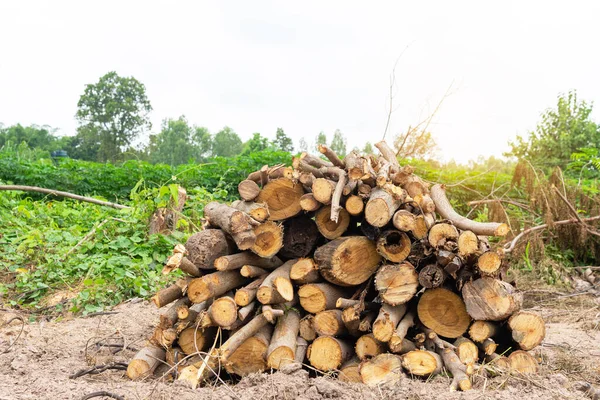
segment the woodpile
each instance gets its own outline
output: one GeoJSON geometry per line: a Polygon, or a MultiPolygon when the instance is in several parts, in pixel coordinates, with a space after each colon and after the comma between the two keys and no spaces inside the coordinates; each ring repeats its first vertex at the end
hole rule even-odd
{"type": "Polygon", "coordinates": [[[239,184],[240,200],[230,205],[211,202],[203,209],[207,228],[192,235],[185,245],[177,245],[163,272],[168,273],[178,268],[187,275],[156,294],[152,299],[161,310],[160,319],[145,348],[132,359],[127,372],[131,380],[146,377],[161,364],[168,364],[174,377],[195,387],[221,372],[242,376],[255,372],[303,366],[325,372],[336,371],[341,380],[372,385],[397,382],[404,375],[426,379],[441,372],[452,376],[451,390],[470,390],[474,372],[488,369],[534,373],[537,369],[536,359],[528,353],[545,339],[544,321],[536,314],[520,310],[523,298],[507,280],[507,263],[487,238],[507,234],[506,224],[473,222],[455,212],[446,196],[444,185],[431,185],[418,177],[410,166],[401,166],[385,141],[377,144],[382,156],[365,156],[352,152],[342,160],[324,145],[319,150],[328,160],[305,153],[293,159],[293,167],[264,167],[239,184]]]}

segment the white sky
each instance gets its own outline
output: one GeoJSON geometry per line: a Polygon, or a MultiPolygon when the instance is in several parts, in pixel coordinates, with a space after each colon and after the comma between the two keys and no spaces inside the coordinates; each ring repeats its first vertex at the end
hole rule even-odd
{"type": "Polygon", "coordinates": [[[445,100],[432,128],[444,158],[465,161],[481,155],[499,155],[506,150],[508,140],[535,127],[541,112],[554,104],[558,93],[577,88],[580,98],[592,101],[600,97],[600,57],[597,44],[600,37],[600,1],[391,1],[387,2],[319,1],[286,2],[266,1],[191,2],[115,1],[21,1],[0,0],[0,122],[9,125],[14,123],[48,125],[58,128],[62,134],[74,134],[76,105],[86,83],[92,83],[109,70],[143,81],[153,108],[153,131],[157,131],[163,118],[185,115],[191,123],[206,126],[213,132],[228,124],[245,140],[255,131],[272,138],[278,125],[297,142],[303,136],[310,143],[321,129],[330,137],[337,127],[347,136],[350,148],[381,140],[387,116],[390,73],[398,56],[406,49],[396,68],[397,88],[389,137],[416,123],[434,108],[452,83],[452,95],[445,100]]]}

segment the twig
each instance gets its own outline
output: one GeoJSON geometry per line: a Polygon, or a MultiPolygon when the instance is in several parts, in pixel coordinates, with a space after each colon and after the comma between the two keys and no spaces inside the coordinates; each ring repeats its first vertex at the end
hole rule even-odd
{"type": "Polygon", "coordinates": [[[20,337],[24,329],[25,323],[25,321],[23,317],[18,315],[13,317],[4,324],[8,326],[12,321],[17,320],[21,321],[21,328],[19,332],[19,333],[15,339],[7,348],[7,349],[3,350],[0,354],[5,354],[9,352],[12,347],[13,347],[20,337]]]}
{"type": "Polygon", "coordinates": [[[105,311],[101,312],[96,312],[88,314],[83,316],[84,318],[89,317],[101,316],[106,315],[110,315],[119,314],[119,312],[113,311],[105,311]]]}
{"type": "Polygon", "coordinates": [[[591,234],[596,236],[600,236],[600,232],[588,226],[581,218],[581,217],[575,208],[557,187],[553,186],[554,191],[556,192],[561,199],[567,206],[571,212],[577,219],[585,228],[587,232],[591,234]]]}
{"type": "Polygon", "coordinates": [[[100,365],[99,365],[86,369],[82,369],[73,374],[68,377],[71,379],[75,379],[82,376],[89,374],[93,375],[94,374],[98,374],[105,371],[110,369],[119,370],[126,370],[128,365],[122,362],[113,363],[100,365]]]}
{"type": "Polygon", "coordinates": [[[31,186],[13,185],[0,185],[0,190],[23,191],[30,191],[42,193],[55,196],[65,197],[80,201],[87,202],[99,205],[110,207],[117,209],[128,209],[131,207],[123,205],[100,200],[88,197],[82,196],[67,192],[44,188],[31,186]]]}
{"type": "Polygon", "coordinates": [[[124,400],[126,399],[122,396],[106,391],[97,391],[99,392],[94,392],[86,395],[81,398],[80,400],[87,400],[96,397],[109,397],[118,400],[124,400]]]}
{"type": "Polygon", "coordinates": [[[475,207],[482,204],[486,204],[499,202],[509,204],[523,209],[533,214],[538,215],[537,213],[528,206],[522,203],[513,200],[505,199],[484,199],[482,200],[471,201],[466,204],[472,207],[475,207]]]}
{"type": "Polygon", "coordinates": [[[107,221],[108,223],[108,219],[105,219],[100,223],[94,226],[82,239],[65,254],[62,260],[63,261],[72,253],[85,242],[89,240],[95,233],[98,229],[102,227],[107,221]]]}

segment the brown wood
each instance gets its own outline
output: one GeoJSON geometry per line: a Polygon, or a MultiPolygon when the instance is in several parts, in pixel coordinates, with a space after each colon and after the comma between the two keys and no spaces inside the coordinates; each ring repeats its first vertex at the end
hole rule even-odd
{"type": "Polygon", "coordinates": [[[500,269],[502,261],[500,255],[493,251],[489,251],[484,253],[478,258],[477,265],[480,271],[484,274],[494,274],[500,269]]]}
{"type": "Polygon", "coordinates": [[[255,181],[246,179],[242,181],[238,184],[238,192],[242,200],[247,201],[253,201],[259,194],[261,190],[257,183],[255,181]]]}
{"type": "Polygon", "coordinates": [[[404,375],[402,372],[401,358],[395,354],[383,353],[361,363],[359,370],[362,380],[362,382],[370,386],[393,385],[401,381],[404,375]]]}
{"type": "Polygon", "coordinates": [[[214,262],[215,268],[219,271],[226,271],[239,269],[245,265],[251,265],[265,269],[273,270],[284,263],[277,257],[265,258],[251,252],[247,251],[239,253],[228,255],[217,258],[214,262]]]}
{"type": "Polygon", "coordinates": [[[345,208],[348,213],[352,216],[356,216],[361,215],[364,209],[364,203],[363,199],[359,196],[355,195],[351,195],[346,199],[345,208]]]}
{"type": "Polygon", "coordinates": [[[545,324],[541,316],[533,312],[521,311],[509,317],[508,325],[512,333],[512,339],[518,344],[520,349],[525,350],[530,350],[538,346],[542,342],[545,337],[545,324]]]}
{"type": "Polygon", "coordinates": [[[418,305],[417,310],[420,321],[427,327],[431,329],[440,336],[451,338],[456,338],[465,333],[471,322],[471,318],[467,312],[465,305],[461,297],[447,289],[440,288],[426,290],[420,298],[418,305]]]}
{"type": "Polygon", "coordinates": [[[268,221],[254,228],[254,233],[256,236],[256,240],[254,244],[251,248],[251,251],[263,258],[270,258],[276,255],[283,246],[283,230],[281,226],[276,223],[271,221],[268,221]]]}
{"type": "Polygon", "coordinates": [[[312,342],[317,336],[316,332],[314,328],[314,317],[312,314],[308,314],[300,320],[299,329],[299,336],[308,342],[312,342]]]}
{"type": "Polygon", "coordinates": [[[346,361],[350,359],[353,353],[352,347],[346,342],[340,339],[328,336],[320,336],[314,340],[307,350],[307,356],[310,363],[313,367],[321,371],[329,371],[337,369],[346,361]]]}
{"type": "Polygon", "coordinates": [[[193,277],[199,277],[203,274],[201,270],[186,257],[183,257],[179,266],[179,269],[188,275],[189,275],[193,277]]]}
{"type": "Polygon", "coordinates": [[[284,232],[283,237],[283,246],[278,255],[288,259],[295,258],[301,258],[311,256],[320,237],[316,223],[307,215],[302,215],[283,221],[284,232]]]}
{"type": "Polygon", "coordinates": [[[365,199],[369,198],[372,190],[372,187],[369,185],[365,183],[362,183],[358,184],[358,194],[361,198],[365,199]]]}
{"type": "Polygon", "coordinates": [[[342,319],[342,310],[336,309],[332,309],[330,310],[326,310],[319,312],[314,316],[313,325],[315,332],[320,336],[339,336],[347,333],[346,327],[342,319]]]}
{"type": "Polygon", "coordinates": [[[377,251],[387,260],[394,263],[399,263],[405,260],[408,256],[411,250],[411,241],[406,233],[396,230],[387,230],[382,233],[377,240],[377,251]]]}
{"type": "Polygon", "coordinates": [[[270,272],[266,270],[255,266],[249,265],[244,265],[240,270],[240,274],[245,277],[248,278],[253,278],[265,275],[266,276],[270,272]]]}
{"type": "Polygon", "coordinates": [[[260,203],[237,200],[232,203],[231,206],[232,207],[246,213],[255,220],[262,223],[268,219],[270,215],[268,207],[265,203],[260,203]]]}
{"type": "Polygon", "coordinates": [[[294,284],[301,285],[311,283],[315,283],[321,280],[321,277],[317,266],[312,258],[302,258],[292,265],[290,272],[290,278],[294,284]]]}
{"type": "Polygon", "coordinates": [[[330,216],[331,214],[331,206],[329,205],[321,208],[316,212],[315,219],[316,224],[319,231],[326,239],[335,239],[339,237],[347,230],[350,223],[350,217],[348,213],[345,209],[340,210],[339,216],[337,222],[331,220],[330,216]]]}
{"type": "Polygon", "coordinates": [[[467,311],[472,318],[476,320],[499,321],[504,320],[520,309],[522,301],[522,295],[516,292],[514,288],[508,283],[488,277],[484,277],[474,281],[468,282],[462,287],[462,296],[466,305],[467,311]]]}
{"type": "MultiPolygon", "coordinates": [[[[268,321],[272,324],[276,323],[276,322],[278,318],[283,316],[286,313],[282,310],[284,309],[276,308],[279,305],[263,305],[262,308],[262,313],[268,321]]],[[[286,303],[281,303],[284,304],[286,303]]]]}
{"type": "Polygon", "coordinates": [[[238,270],[234,270],[232,271],[220,271],[205,275],[200,278],[193,279],[188,286],[187,295],[193,303],[199,303],[224,294],[229,291],[247,283],[247,279],[240,275],[238,270]]]}
{"type": "Polygon", "coordinates": [[[471,231],[465,230],[459,236],[458,240],[457,240],[459,255],[464,258],[467,258],[474,254],[478,252],[479,248],[479,242],[476,234],[471,231]]]}
{"type": "Polygon", "coordinates": [[[389,342],[399,322],[406,312],[406,306],[402,304],[396,306],[392,306],[388,304],[382,304],[377,318],[373,324],[372,329],[374,337],[378,340],[385,343],[389,342]]]}
{"type": "Polygon", "coordinates": [[[375,271],[381,259],[380,255],[377,253],[375,244],[371,241],[364,237],[356,236],[350,236],[336,239],[323,246],[316,249],[314,256],[314,260],[318,264],[322,276],[330,282],[342,286],[351,286],[360,284],[366,281],[375,271]]]}
{"type": "Polygon", "coordinates": [[[302,210],[300,204],[300,199],[304,192],[302,185],[294,183],[291,179],[285,178],[280,178],[271,181],[263,188],[257,199],[258,202],[266,203],[270,213],[270,220],[278,221],[295,216],[302,210]]]}
{"type": "Polygon", "coordinates": [[[223,296],[213,301],[213,302],[209,308],[208,312],[212,321],[217,325],[223,328],[227,329],[233,326],[233,325],[238,319],[238,309],[237,305],[232,297],[228,296],[223,296]]]}
{"type": "Polygon", "coordinates": [[[420,240],[426,238],[428,234],[430,227],[424,215],[417,215],[415,218],[415,226],[413,230],[412,231],[413,236],[417,239],[420,240]]]}
{"type": "Polygon", "coordinates": [[[258,278],[247,285],[239,289],[235,293],[234,299],[237,305],[241,307],[247,306],[249,304],[256,298],[256,294],[260,286],[266,277],[268,275],[265,275],[258,278]]]}
{"type": "Polygon", "coordinates": [[[337,182],[334,188],[331,199],[331,206],[330,219],[335,222],[338,222],[339,214],[343,208],[340,206],[342,194],[347,180],[346,173],[344,170],[336,167],[325,167],[321,168],[321,172],[328,175],[337,176],[337,182]]]}
{"type": "Polygon", "coordinates": [[[200,269],[213,269],[215,260],[220,257],[231,254],[235,251],[235,245],[229,237],[221,229],[207,229],[191,235],[186,242],[185,247],[188,253],[187,257],[194,265],[200,269]]]}
{"type": "Polygon", "coordinates": [[[448,371],[452,374],[453,378],[450,388],[451,391],[459,390],[465,391],[470,390],[472,387],[471,381],[466,373],[466,367],[460,360],[456,354],[452,349],[438,349],[438,352],[442,358],[444,365],[448,371]]]}
{"type": "Polygon", "coordinates": [[[477,235],[494,236],[503,236],[507,234],[509,230],[508,224],[492,222],[484,223],[471,220],[459,214],[455,211],[446,197],[445,186],[437,184],[431,188],[431,197],[434,201],[437,213],[441,215],[445,219],[449,220],[457,227],[464,230],[469,230],[477,235]]]}
{"type": "Polygon", "coordinates": [[[296,311],[292,310],[288,310],[283,317],[279,318],[275,327],[267,353],[267,364],[270,368],[279,369],[285,365],[295,362],[295,355],[300,317],[296,311]]]}
{"type": "Polygon", "coordinates": [[[213,342],[214,337],[216,333],[216,329],[213,328],[201,329],[195,326],[191,326],[183,330],[179,335],[178,340],[178,344],[182,351],[187,355],[201,352],[207,349],[213,342]]]}
{"type": "Polygon", "coordinates": [[[405,232],[411,232],[415,229],[416,225],[416,218],[414,214],[406,210],[402,209],[395,212],[393,219],[393,225],[399,230],[405,232]]]}
{"type": "Polygon", "coordinates": [[[416,293],[418,286],[418,275],[413,265],[407,262],[399,264],[393,264],[385,265],[379,269],[375,277],[375,287],[378,291],[383,302],[393,305],[402,304],[410,300],[416,293]]]}
{"type": "Polygon", "coordinates": [[[345,165],[343,161],[341,161],[337,154],[331,149],[325,145],[321,144],[318,145],[318,150],[330,160],[333,165],[343,169],[345,168],[345,165]]]}
{"type": "Polygon", "coordinates": [[[159,347],[150,346],[146,346],[137,353],[129,363],[127,370],[127,376],[133,380],[138,380],[151,375],[161,362],[165,360],[165,350],[159,347]]]}
{"type": "Polygon", "coordinates": [[[263,304],[275,304],[282,303],[293,300],[294,296],[293,286],[290,280],[290,273],[291,267],[298,261],[294,259],[295,260],[290,260],[271,272],[264,280],[259,288],[256,297],[263,304]]]}
{"type": "Polygon", "coordinates": [[[302,210],[309,212],[312,212],[318,210],[323,204],[316,200],[313,194],[314,193],[307,193],[303,195],[302,195],[300,199],[300,203],[302,210]]]}
{"type": "Polygon", "coordinates": [[[508,357],[508,361],[510,365],[510,369],[517,372],[522,374],[529,375],[537,373],[538,369],[538,363],[534,357],[525,351],[521,350],[518,350],[511,353],[508,357]]]}
{"type": "Polygon", "coordinates": [[[345,289],[326,283],[311,283],[301,286],[298,291],[299,302],[303,309],[310,313],[315,314],[322,311],[335,308],[337,299],[344,296],[346,293],[345,289]]]}
{"type": "Polygon", "coordinates": [[[452,225],[445,223],[440,223],[433,225],[429,231],[428,240],[431,246],[435,248],[442,246],[448,241],[456,241],[459,236],[457,229],[452,225]]]}
{"type": "Polygon", "coordinates": [[[444,271],[439,265],[435,264],[429,264],[422,268],[420,272],[419,271],[418,281],[421,286],[428,289],[439,287],[443,285],[446,275],[444,271]]]}
{"type": "Polygon", "coordinates": [[[161,328],[166,329],[173,327],[178,320],[178,309],[184,306],[187,308],[191,303],[188,297],[182,297],[176,301],[167,309],[160,313],[159,320],[160,320],[159,325],[161,328]]]}
{"type": "Polygon", "coordinates": [[[225,365],[227,372],[243,377],[253,373],[259,373],[265,371],[267,367],[266,359],[268,347],[270,343],[273,330],[272,325],[268,324],[258,330],[255,334],[244,341],[229,357],[228,361],[225,365]]]}
{"type": "Polygon", "coordinates": [[[438,374],[440,373],[443,365],[440,355],[431,351],[425,350],[414,350],[407,353],[402,356],[402,365],[409,374],[422,377],[427,377],[438,374]]]}
{"type": "Polygon", "coordinates": [[[400,166],[396,156],[396,154],[392,148],[384,141],[381,141],[377,143],[376,142],[375,146],[381,153],[383,157],[390,165],[396,169],[399,169],[400,166]]]}
{"type": "Polygon", "coordinates": [[[342,365],[339,369],[338,379],[343,382],[350,383],[362,383],[362,379],[359,372],[360,361],[361,361],[358,357],[354,357],[349,360],[342,364],[342,365]]]}
{"type": "Polygon", "coordinates": [[[182,297],[185,289],[191,281],[191,277],[186,279],[179,279],[173,284],[166,288],[161,290],[155,294],[152,298],[152,300],[157,307],[160,308],[182,297]]]}
{"type": "Polygon", "coordinates": [[[360,360],[364,360],[378,355],[385,352],[385,348],[384,343],[381,342],[374,337],[373,334],[367,334],[358,338],[355,345],[355,352],[357,356],[360,360]]]}
{"type": "Polygon", "coordinates": [[[458,337],[454,343],[456,353],[462,363],[468,366],[473,365],[479,360],[479,351],[477,345],[470,340],[464,337],[458,337]]]}
{"type": "Polygon", "coordinates": [[[219,227],[231,236],[240,250],[246,250],[252,247],[256,239],[253,228],[258,223],[247,214],[227,205],[216,202],[209,202],[204,209],[204,215],[210,224],[219,227]]]}
{"type": "Polygon", "coordinates": [[[498,324],[488,321],[474,321],[469,330],[469,337],[476,342],[481,342],[496,335],[499,330],[498,324]]]}
{"type": "Polygon", "coordinates": [[[395,199],[389,192],[381,188],[376,188],[371,191],[370,197],[367,203],[364,211],[366,220],[372,225],[376,227],[382,227],[387,225],[400,205],[402,200],[395,199]]]}
{"type": "Polygon", "coordinates": [[[413,310],[409,310],[403,317],[397,325],[390,339],[388,344],[392,352],[396,353],[400,353],[406,346],[404,342],[408,331],[414,324],[415,314],[413,310]]]}
{"type": "Polygon", "coordinates": [[[318,178],[313,181],[312,189],[312,193],[315,199],[322,204],[326,205],[331,204],[332,199],[336,184],[334,181],[324,178],[318,178]]]}

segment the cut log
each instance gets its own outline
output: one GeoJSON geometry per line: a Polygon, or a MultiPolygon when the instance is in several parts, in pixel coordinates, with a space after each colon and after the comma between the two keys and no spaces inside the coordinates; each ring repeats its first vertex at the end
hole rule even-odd
{"type": "Polygon", "coordinates": [[[246,179],[242,181],[238,184],[238,192],[241,199],[248,202],[252,201],[257,198],[261,190],[257,183],[254,181],[246,179]]]}
{"type": "Polygon", "coordinates": [[[393,385],[401,381],[404,375],[402,372],[401,358],[395,354],[383,353],[361,363],[359,370],[361,376],[362,382],[370,386],[393,385]]]}
{"type": "Polygon", "coordinates": [[[497,345],[492,338],[488,338],[483,341],[484,342],[478,343],[477,344],[477,345],[482,352],[486,355],[492,355],[496,353],[497,345]]]}
{"type": "Polygon", "coordinates": [[[161,290],[155,294],[152,298],[152,300],[157,307],[160,308],[182,297],[185,289],[192,280],[191,277],[187,279],[179,279],[173,284],[166,288],[161,290]]]}
{"type": "Polygon", "coordinates": [[[260,286],[266,277],[266,275],[260,277],[252,282],[246,286],[237,290],[235,294],[234,299],[237,305],[241,307],[247,306],[249,304],[256,298],[256,294],[260,286]]]}
{"type": "Polygon", "coordinates": [[[313,194],[311,193],[307,193],[303,195],[302,195],[300,199],[300,205],[302,209],[303,210],[309,212],[313,212],[318,210],[323,204],[316,200],[313,194]]]}
{"type": "Polygon", "coordinates": [[[444,337],[455,338],[462,336],[470,325],[471,319],[460,296],[444,288],[431,289],[426,290],[419,300],[417,311],[420,321],[427,327],[431,329],[437,334],[444,337]]]}
{"type": "Polygon", "coordinates": [[[348,196],[352,194],[354,192],[358,185],[358,181],[356,180],[351,180],[350,178],[346,184],[343,189],[342,194],[344,196],[348,196]]]}
{"type": "Polygon", "coordinates": [[[507,234],[509,230],[508,225],[503,223],[487,222],[489,223],[476,222],[458,214],[452,207],[445,194],[445,186],[437,184],[431,188],[431,197],[434,201],[437,213],[441,215],[445,219],[450,220],[457,228],[464,230],[469,230],[477,235],[492,236],[503,236],[507,234]]]}
{"type": "Polygon", "coordinates": [[[398,200],[386,190],[380,188],[376,188],[371,191],[370,197],[365,208],[365,218],[370,224],[376,227],[382,227],[387,225],[400,205],[402,200],[398,200]]]}
{"type": "Polygon", "coordinates": [[[361,215],[364,209],[364,203],[363,199],[359,196],[355,195],[352,195],[347,198],[345,205],[345,208],[348,213],[352,216],[356,216],[361,215]]]}
{"type": "Polygon", "coordinates": [[[410,212],[406,210],[398,210],[393,217],[393,225],[399,230],[405,232],[411,232],[415,229],[416,223],[415,215],[410,212]]]}
{"type": "Polygon", "coordinates": [[[465,259],[478,252],[479,248],[479,242],[476,234],[471,231],[466,230],[461,233],[458,239],[457,243],[458,245],[459,255],[465,259]]]}
{"type": "Polygon", "coordinates": [[[187,257],[194,265],[200,269],[213,269],[215,260],[220,257],[233,253],[235,250],[235,245],[221,229],[207,229],[202,231],[195,233],[188,238],[185,247],[188,253],[187,257]]]}
{"type": "Polygon", "coordinates": [[[381,307],[377,318],[373,324],[372,330],[375,338],[380,341],[385,343],[389,342],[399,322],[406,312],[406,306],[402,304],[395,306],[383,303],[381,307]]]}
{"type": "Polygon", "coordinates": [[[331,204],[333,193],[335,189],[336,183],[328,179],[322,178],[318,178],[313,181],[312,189],[312,193],[315,199],[319,202],[326,205],[331,204]]]}
{"type": "Polygon", "coordinates": [[[237,305],[232,297],[228,296],[223,296],[213,301],[211,305],[208,310],[209,315],[212,321],[217,325],[223,328],[227,329],[233,326],[233,325],[238,319],[238,309],[237,305]]]}
{"type": "Polygon", "coordinates": [[[472,385],[468,376],[466,373],[466,366],[462,364],[455,352],[451,349],[438,349],[438,353],[441,355],[444,365],[448,371],[452,374],[453,378],[450,388],[451,391],[455,391],[459,389],[463,391],[471,390],[472,385]]]}
{"type": "Polygon", "coordinates": [[[357,180],[362,179],[365,174],[363,168],[364,163],[362,163],[366,160],[355,152],[352,152],[345,157],[344,161],[348,175],[351,180],[357,180]]]}
{"type": "Polygon", "coordinates": [[[267,324],[252,336],[245,340],[230,356],[225,366],[227,372],[241,376],[246,376],[252,373],[259,373],[265,371],[267,367],[266,359],[268,347],[270,343],[273,330],[272,325],[267,324]]]}
{"type": "Polygon", "coordinates": [[[464,337],[458,337],[454,343],[456,353],[462,363],[468,366],[473,365],[479,360],[479,354],[478,347],[473,342],[468,339],[464,337]]]}
{"type": "Polygon", "coordinates": [[[435,248],[439,246],[443,246],[448,240],[456,241],[459,236],[457,229],[452,225],[445,223],[440,223],[433,225],[429,231],[428,238],[430,245],[435,248]]]}
{"type": "Polygon", "coordinates": [[[399,263],[405,260],[408,256],[411,250],[411,242],[407,234],[397,230],[387,230],[381,234],[377,241],[377,251],[386,259],[394,263],[399,263]]]}
{"type": "Polygon", "coordinates": [[[308,342],[304,339],[302,337],[298,336],[296,339],[296,343],[295,362],[296,363],[300,364],[300,368],[301,367],[305,360],[308,347],[308,342]]]}
{"type": "Polygon", "coordinates": [[[299,302],[303,309],[310,313],[315,314],[322,311],[336,308],[336,302],[338,298],[342,297],[346,294],[346,290],[327,283],[312,283],[301,286],[298,291],[299,302]]]}
{"type": "Polygon", "coordinates": [[[294,297],[294,292],[292,284],[290,280],[290,272],[291,268],[298,260],[290,260],[285,263],[270,273],[264,280],[259,288],[256,297],[263,304],[274,304],[283,303],[287,301],[292,301],[294,297]]]}
{"type": "Polygon", "coordinates": [[[347,330],[342,319],[342,310],[336,309],[332,309],[330,310],[325,310],[318,313],[314,316],[313,325],[315,332],[320,336],[338,336],[347,333],[347,330]]]}
{"type": "Polygon", "coordinates": [[[342,365],[339,369],[338,379],[343,382],[350,383],[362,383],[362,379],[359,372],[360,360],[358,357],[354,357],[349,360],[342,364],[342,365]]]}
{"type": "Polygon", "coordinates": [[[263,189],[257,198],[258,202],[266,203],[270,213],[270,220],[278,221],[292,217],[296,215],[302,210],[300,204],[300,199],[304,192],[302,185],[294,183],[291,179],[285,178],[281,178],[270,181],[263,189]]]}
{"type": "Polygon", "coordinates": [[[520,309],[522,301],[522,294],[515,292],[514,288],[508,283],[488,277],[484,277],[474,281],[468,282],[462,287],[462,296],[466,305],[467,311],[472,318],[476,320],[499,321],[506,319],[520,309]]]}
{"type": "Polygon", "coordinates": [[[146,346],[139,351],[130,362],[127,368],[127,376],[133,380],[138,380],[146,377],[152,374],[159,364],[165,360],[165,350],[161,348],[152,346],[146,346]]]}
{"type": "Polygon", "coordinates": [[[358,186],[358,194],[361,198],[365,199],[369,198],[372,190],[372,187],[369,185],[365,183],[359,183],[358,186]]]}
{"type": "Polygon", "coordinates": [[[538,369],[538,363],[534,357],[527,352],[522,350],[518,350],[513,352],[508,356],[508,360],[511,370],[527,375],[537,373],[538,369]]]}
{"type": "Polygon", "coordinates": [[[209,301],[196,304],[189,307],[185,305],[183,305],[177,308],[177,316],[180,322],[192,322],[196,321],[198,314],[203,311],[207,309],[209,305],[209,301]]]}
{"type": "Polygon", "coordinates": [[[360,360],[364,360],[378,355],[385,352],[385,347],[383,343],[378,340],[371,334],[367,334],[358,338],[355,345],[355,352],[357,356],[360,360]]]}
{"type": "Polygon", "coordinates": [[[495,336],[499,329],[497,324],[489,321],[474,321],[469,330],[469,337],[476,342],[482,342],[489,338],[495,336]]]}
{"type": "Polygon", "coordinates": [[[372,325],[376,318],[377,318],[378,314],[375,310],[370,310],[372,311],[367,312],[363,318],[360,321],[358,328],[359,331],[363,332],[367,332],[371,331],[371,329],[372,325]]]}
{"type": "Polygon", "coordinates": [[[357,299],[346,299],[341,297],[336,300],[336,308],[341,309],[347,309],[345,308],[356,306],[361,304],[361,301],[357,299]]]}
{"type": "Polygon", "coordinates": [[[320,336],[314,340],[307,350],[307,356],[310,363],[314,368],[324,372],[338,369],[344,362],[350,359],[353,353],[352,347],[347,343],[337,338],[326,336],[320,336]]]}
{"type": "Polygon", "coordinates": [[[321,280],[318,268],[313,259],[309,258],[302,258],[297,261],[290,269],[290,278],[292,282],[298,285],[302,285],[310,283],[315,283],[321,280]]]}
{"type": "Polygon", "coordinates": [[[425,350],[414,350],[407,353],[402,356],[402,365],[409,374],[422,377],[427,377],[438,374],[440,373],[443,365],[440,355],[431,351],[425,350]]]}
{"type": "Polygon", "coordinates": [[[255,309],[257,305],[257,302],[253,302],[249,304],[248,305],[238,309],[238,319],[241,323],[242,322],[246,321],[248,317],[252,314],[255,309]]]}
{"type": "Polygon", "coordinates": [[[237,200],[231,204],[232,207],[246,213],[255,220],[260,223],[264,222],[268,219],[270,215],[268,207],[265,203],[260,203],[243,201],[237,200]]]}
{"type": "Polygon", "coordinates": [[[375,146],[381,153],[384,159],[395,169],[399,169],[400,167],[399,163],[397,159],[396,154],[392,148],[384,141],[381,141],[377,143],[376,142],[375,146]]]}
{"type": "Polygon", "coordinates": [[[205,275],[200,278],[193,279],[188,286],[187,295],[193,303],[200,303],[207,300],[221,295],[246,283],[247,279],[240,275],[238,270],[234,270],[232,271],[220,271],[205,275]]]}
{"type": "Polygon", "coordinates": [[[381,259],[380,255],[377,253],[375,244],[367,238],[358,236],[351,236],[337,239],[330,242],[325,245],[320,247],[315,251],[314,258],[319,267],[322,276],[330,282],[342,286],[351,286],[360,284],[366,281],[375,271],[381,259]]]}
{"type": "Polygon", "coordinates": [[[418,281],[422,287],[429,289],[439,287],[444,283],[446,275],[443,269],[439,265],[435,264],[429,264],[422,268],[418,276],[418,281]]]}
{"type": "Polygon", "coordinates": [[[194,264],[186,257],[183,257],[180,264],[179,265],[179,269],[183,272],[193,277],[199,277],[203,274],[199,268],[194,264]]]}
{"type": "MultiPolygon", "coordinates": [[[[263,305],[262,308],[262,313],[265,317],[271,324],[275,324],[277,320],[277,318],[282,317],[285,313],[283,309],[279,308],[273,308],[278,306],[280,305],[274,305],[273,307],[270,305],[263,305]]],[[[286,303],[281,303],[284,304],[286,303]]]]}
{"type": "Polygon", "coordinates": [[[415,226],[413,230],[412,231],[413,236],[417,239],[420,240],[426,238],[428,234],[430,227],[430,226],[424,216],[425,215],[419,215],[415,217],[415,226]]]}
{"type": "Polygon", "coordinates": [[[391,351],[395,353],[401,353],[402,351],[406,347],[405,340],[408,331],[414,324],[415,313],[411,310],[409,310],[397,325],[393,334],[388,343],[391,351]]]}
{"type": "Polygon", "coordinates": [[[176,301],[167,309],[165,311],[160,313],[159,320],[159,327],[163,329],[167,329],[173,327],[178,320],[178,311],[180,307],[188,307],[191,303],[188,297],[182,297],[176,301]]]}
{"type": "Polygon", "coordinates": [[[318,210],[315,216],[315,222],[320,233],[327,239],[335,239],[339,237],[347,230],[350,223],[350,217],[348,213],[345,209],[340,210],[340,213],[337,222],[331,220],[330,216],[331,214],[331,206],[325,206],[318,210]]]}
{"type": "Polygon", "coordinates": [[[493,251],[489,251],[484,253],[478,258],[477,265],[479,269],[483,274],[487,274],[491,275],[496,273],[500,269],[502,261],[500,255],[493,251]]]}
{"type": "Polygon", "coordinates": [[[309,216],[304,215],[289,219],[283,222],[284,231],[283,242],[283,246],[279,253],[280,256],[289,259],[306,257],[311,255],[319,238],[319,232],[316,223],[309,216]]]}
{"type": "Polygon", "coordinates": [[[542,342],[545,337],[545,324],[542,318],[536,313],[524,311],[520,311],[509,318],[508,325],[512,332],[512,339],[518,344],[520,349],[525,350],[530,350],[538,346],[542,342]]]}
{"type": "Polygon", "coordinates": [[[429,194],[421,194],[423,195],[416,196],[414,199],[419,205],[424,214],[427,214],[435,212],[435,205],[429,194]]]}
{"type": "Polygon", "coordinates": [[[270,258],[276,255],[283,246],[283,231],[281,226],[272,221],[268,221],[256,227],[254,230],[256,236],[256,240],[254,244],[251,248],[251,251],[263,258],[270,258]]]}
{"type": "Polygon", "coordinates": [[[375,287],[378,291],[382,301],[388,304],[393,305],[403,304],[410,300],[416,293],[418,286],[418,275],[412,264],[405,262],[400,264],[385,265],[379,269],[375,277],[375,287]]]}
{"type": "Polygon", "coordinates": [[[267,274],[270,272],[266,270],[255,266],[248,265],[244,265],[240,270],[240,274],[245,277],[248,278],[252,278],[269,275],[267,274]]]}
{"type": "Polygon", "coordinates": [[[345,168],[345,166],[344,162],[340,160],[340,159],[334,151],[325,145],[321,144],[318,145],[318,150],[326,157],[331,161],[333,165],[343,169],[345,168]]]}
{"type": "Polygon", "coordinates": [[[210,224],[219,227],[231,236],[240,250],[246,250],[252,247],[256,239],[253,228],[257,223],[247,214],[227,205],[216,202],[209,202],[204,209],[204,215],[210,224]]]}
{"type": "Polygon", "coordinates": [[[183,330],[179,335],[177,340],[179,346],[184,353],[188,355],[204,351],[208,346],[212,344],[216,331],[214,328],[201,329],[194,326],[192,326],[183,330]]]}
{"type": "Polygon", "coordinates": [[[283,264],[282,262],[278,257],[264,258],[258,255],[248,251],[239,253],[228,255],[217,258],[214,262],[215,268],[219,271],[227,271],[239,269],[245,265],[250,265],[271,270],[276,268],[283,264]]]}
{"type": "Polygon", "coordinates": [[[311,314],[308,314],[300,320],[299,329],[299,336],[308,342],[312,342],[317,336],[314,326],[313,322],[315,317],[311,314]]]}
{"type": "Polygon", "coordinates": [[[279,369],[287,364],[293,363],[295,360],[296,345],[299,327],[300,316],[295,310],[288,310],[285,315],[279,318],[275,327],[267,353],[267,364],[270,368],[279,369]]]}

